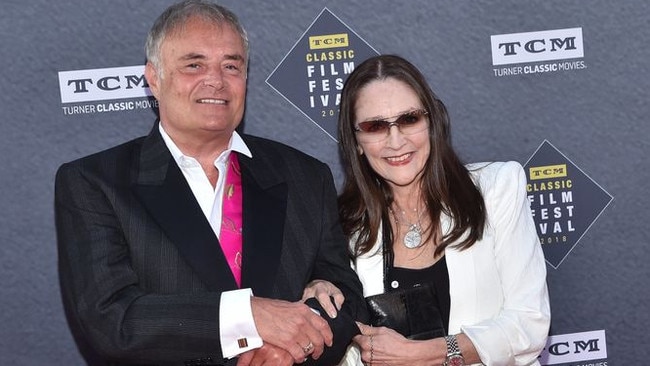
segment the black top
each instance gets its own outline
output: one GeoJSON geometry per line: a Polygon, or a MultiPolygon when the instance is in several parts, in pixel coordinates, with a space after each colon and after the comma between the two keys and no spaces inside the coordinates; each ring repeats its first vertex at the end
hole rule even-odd
{"type": "Polygon", "coordinates": [[[390,266],[388,267],[386,276],[387,282],[386,291],[388,292],[406,288],[424,285],[432,286],[436,295],[437,303],[438,308],[442,317],[444,329],[448,331],[450,307],[449,279],[445,257],[445,255],[430,267],[420,269],[413,269],[390,266]]]}

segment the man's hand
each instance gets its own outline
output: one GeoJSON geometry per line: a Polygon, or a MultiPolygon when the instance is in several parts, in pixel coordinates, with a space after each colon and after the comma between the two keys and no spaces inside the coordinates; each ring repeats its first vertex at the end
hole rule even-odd
{"type": "Polygon", "coordinates": [[[287,351],[276,346],[266,343],[264,343],[262,347],[241,354],[238,359],[237,366],[256,366],[260,365],[269,366],[290,366],[294,364],[294,359],[287,351]]]}
{"type": "Polygon", "coordinates": [[[251,304],[253,316],[257,330],[264,342],[276,346],[289,352],[295,363],[302,363],[310,354],[313,359],[318,359],[323,352],[325,346],[332,346],[333,335],[327,321],[302,302],[293,302],[256,297],[251,297],[251,304]]]}
{"type": "Polygon", "coordinates": [[[334,285],[328,281],[322,280],[312,280],[303,291],[302,302],[311,297],[315,297],[331,318],[335,318],[337,315],[337,311],[340,310],[345,298],[342,292],[334,285]],[[335,299],[333,304],[331,298],[335,299]]]}

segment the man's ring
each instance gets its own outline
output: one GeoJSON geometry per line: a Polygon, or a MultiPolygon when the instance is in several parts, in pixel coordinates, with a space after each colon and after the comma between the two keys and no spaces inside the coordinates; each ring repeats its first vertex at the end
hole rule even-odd
{"type": "Polygon", "coordinates": [[[304,347],[302,347],[303,350],[305,355],[307,355],[311,353],[314,349],[314,346],[312,342],[311,341],[304,347]]]}

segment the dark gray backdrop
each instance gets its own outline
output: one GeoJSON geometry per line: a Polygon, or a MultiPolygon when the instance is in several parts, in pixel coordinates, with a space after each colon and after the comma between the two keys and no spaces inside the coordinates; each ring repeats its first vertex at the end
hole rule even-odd
{"type": "MultiPolygon", "coordinates": [[[[335,142],[264,82],[325,6],[380,53],[399,53],[419,66],[452,113],[454,144],[466,161],[516,160],[524,164],[544,140],[549,141],[615,198],[558,268],[548,267],[553,316],[551,334],[565,334],[598,330],[606,330],[608,359],[613,366],[644,362],[648,357],[648,283],[649,200],[646,194],[648,141],[650,32],[647,19],[650,9],[647,1],[562,0],[530,1],[511,0],[329,1],[222,1],[236,12],[248,29],[252,48],[245,132],[279,140],[328,162],[339,185],[342,175],[335,142]],[[569,28],[583,29],[585,70],[499,77],[494,76],[490,50],[490,35],[569,28]]],[[[63,115],[57,73],[61,71],[141,65],[144,61],[143,42],[151,22],[171,1],[5,0],[0,7],[0,23],[2,67],[0,74],[0,108],[3,120],[0,126],[0,208],[1,260],[0,365],[60,364],[77,366],[82,363],[65,323],[60,300],[56,267],[56,246],[53,219],[53,178],[59,164],[147,133],[155,120],[152,111],[143,110],[83,115],[63,115]]]]}

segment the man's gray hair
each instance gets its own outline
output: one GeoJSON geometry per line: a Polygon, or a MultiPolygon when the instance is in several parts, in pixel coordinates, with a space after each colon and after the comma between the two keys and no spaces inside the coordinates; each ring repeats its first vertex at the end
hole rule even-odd
{"type": "Polygon", "coordinates": [[[209,22],[212,22],[218,25],[229,25],[240,35],[245,51],[245,58],[246,64],[248,63],[249,49],[249,44],[247,34],[245,30],[234,13],[224,7],[207,0],[186,0],[170,6],[157,18],[148,34],[145,46],[147,60],[153,64],[156,70],[160,71],[161,63],[161,47],[164,40],[171,32],[175,31],[186,24],[190,18],[198,17],[209,22]]]}

